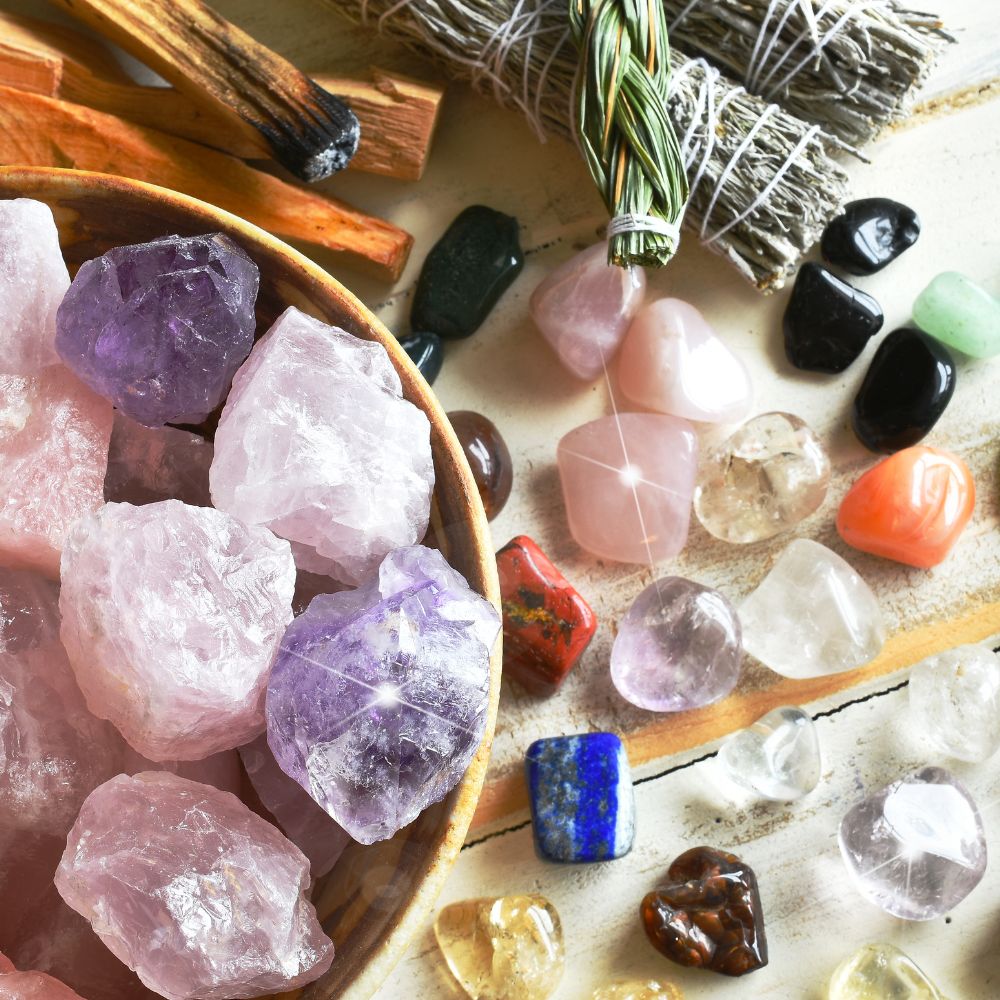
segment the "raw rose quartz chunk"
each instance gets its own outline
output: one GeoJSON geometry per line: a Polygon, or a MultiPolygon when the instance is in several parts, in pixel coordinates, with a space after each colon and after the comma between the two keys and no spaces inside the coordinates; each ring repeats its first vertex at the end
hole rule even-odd
{"type": "Polygon", "coordinates": [[[60,554],[66,532],[79,517],[101,505],[112,423],[112,406],[85,387],[67,368],[54,364],[32,378],[0,374],[0,539],[0,565],[34,569],[54,578],[58,577],[60,554]]]}
{"type": "Polygon", "coordinates": [[[54,347],[56,311],[71,282],[59,246],[58,235],[51,211],[44,203],[28,199],[0,200],[0,316],[4,317],[0,330],[0,369],[7,373],[29,376],[60,360],[54,347]]]}
{"type": "Polygon", "coordinates": [[[212,497],[217,507],[251,524],[263,524],[291,542],[300,569],[332,576],[354,585],[375,571],[382,558],[392,549],[418,541],[425,533],[434,478],[427,416],[401,396],[401,383],[382,346],[350,335],[289,307],[262,338],[236,376],[217,430],[211,476],[212,497]]]}
{"type": "Polygon", "coordinates": [[[222,512],[169,500],[141,507],[112,503],[79,521],[70,532],[63,556],[60,607],[63,616],[61,637],[91,712],[114,723],[134,749],[152,760],[197,760],[250,741],[264,729],[263,700],[271,658],[290,619],[295,570],[288,544],[262,528],[247,526],[222,512]]]}
{"type": "Polygon", "coordinates": [[[320,926],[307,894],[310,882],[308,859],[275,828],[233,796],[170,774],[159,772],[112,778],[89,796],[71,833],[54,881],[67,903],[90,920],[100,939],[151,988],[170,1000],[221,1000],[262,996],[303,986],[321,976],[333,962],[333,945],[320,926]]]}
{"type": "Polygon", "coordinates": [[[285,834],[310,860],[313,877],[319,878],[331,870],[351,840],[350,836],[321,808],[303,788],[279,767],[268,745],[266,736],[262,735],[251,743],[239,749],[248,776],[263,805],[274,817],[285,834]]]}
{"type": "Polygon", "coordinates": [[[41,972],[10,972],[4,973],[0,969],[0,1000],[82,1000],[79,994],[57,980],[41,972]]]}
{"type": "Polygon", "coordinates": [[[107,474],[104,485],[104,499],[110,502],[125,502],[141,505],[167,499],[176,499],[195,506],[211,506],[209,471],[214,451],[212,444],[196,434],[170,427],[154,429],[147,428],[116,411],[112,430],[107,474]]]}
{"type": "Polygon", "coordinates": [[[58,585],[32,572],[0,569],[0,826],[64,837],[89,792],[122,769],[126,746],[114,727],[89,712],[59,638],[58,585]]]}

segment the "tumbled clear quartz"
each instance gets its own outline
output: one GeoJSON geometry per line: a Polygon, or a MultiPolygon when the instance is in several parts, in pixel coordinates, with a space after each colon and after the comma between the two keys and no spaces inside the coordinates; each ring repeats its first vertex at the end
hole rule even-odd
{"type": "Polygon", "coordinates": [[[356,584],[375,572],[382,559],[391,549],[419,541],[426,531],[434,477],[427,417],[402,397],[401,383],[384,348],[314,319],[291,307],[279,317],[236,376],[215,437],[215,456],[211,470],[211,490],[216,506],[251,524],[263,524],[292,542],[299,568],[356,584]]]}
{"type": "Polygon", "coordinates": [[[60,250],[58,235],[51,210],[41,202],[23,198],[0,201],[0,316],[4,317],[0,330],[0,368],[7,373],[30,376],[59,360],[55,347],[56,311],[71,281],[60,250]]]}
{"type": "Polygon", "coordinates": [[[910,920],[929,920],[944,915],[960,903],[978,884],[986,871],[987,847],[980,812],[965,786],[947,770],[937,767],[927,767],[896,781],[852,807],[841,821],[839,839],[842,856],[857,887],[866,898],[894,916],[910,920]]]}
{"type": "Polygon", "coordinates": [[[913,731],[936,751],[961,760],[979,762],[986,760],[1000,748],[1000,657],[987,647],[978,645],[964,645],[926,658],[913,668],[907,688],[913,731]]]}
{"type": "Polygon", "coordinates": [[[747,544],[770,538],[793,527],[820,507],[826,496],[831,468],[829,457],[820,439],[800,418],[788,413],[770,412],[754,417],[706,455],[701,464],[694,494],[694,511],[706,530],[715,537],[733,543],[747,544]]]}
{"type": "Polygon", "coordinates": [[[683,995],[679,987],[673,984],[651,979],[643,980],[618,981],[596,988],[591,996],[591,1000],[683,1000],[683,995]]]}
{"type": "Polygon", "coordinates": [[[112,406],[85,386],[64,366],[56,364],[29,378],[0,374],[0,565],[33,569],[57,579],[63,540],[69,528],[78,518],[101,505],[112,423],[112,406]]]}
{"type": "Polygon", "coordinates": [[[250,741],[264,729],[263,700],[271,659],[289,620],[296,573],[289,546],[263,528],[245,525],[223,512],[170,500],[139,507],[111,503],[73,525],[63,553],[61,603],[63,642],[91,712],[114,723],[132,747],[151,760],[196,760],[250,741]]]}
{"type": "Polygon", "coordinates": [[[846,959],[835,971],[829,983],[826,1000],[946,1000],[939,991],[912,959],[893,945],[884,942],[864,946],[846,959]]]}
{"type": "Polygon", "coordinates": [[[489,657],[501,623],[495,607],[473,591],[436,550],[415,546],[392,551],[383,561],[376,576],[357,590],[318,596],[286,631],[274,662],[266,704],[268,741],[277,761],[355,840],[366,843],[387,839],[457,784],[481,741],[487,718],[490,684],[489,657]]]}
{"type": "Polygon", "coordinates": [[[786,547],[766,577],[739,607],[745,650],[775,672],[791,678],[803,679],[851,670],[875,659],[885,643],[885,630],[877,600],[869,587],[845,560],[823,545],[808,539],[796,539],[786,547]]]}
{"type": "Polygon", "coordinates": [[[761,797],[777,801],[791,801],[802,797],[814,789],[820,779],[821,759],[817,729],[810,715],[799,707],[783,706],[769,712],[755,722],[750,727],[735,734],[720,748],[718,758],[724,772],[733,783],[761,797]]]}
{"type": "Polygon", "coordinates": [[[56,886],[67,903],[89,920],[104,944],[151,988],[170,1000],[221,1000],[262,996],[297,988],[317,979],[333,962],[333,945],[320,926],[308,894],[310,880],[308,860],[273,826],[255,814],[233,795],[163,772],[145,772],[132,777],[120,775],[96,789],[86,801],[70,834],[56,876],[56,886]]]}

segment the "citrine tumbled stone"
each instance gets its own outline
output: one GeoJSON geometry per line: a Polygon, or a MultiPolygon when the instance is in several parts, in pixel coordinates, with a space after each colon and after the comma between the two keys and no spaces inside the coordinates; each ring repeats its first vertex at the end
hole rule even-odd
{"type": "Polygon", "coordinates": [[[513,462],[508,448],[496,425],[483,415],[473,411],[451,411],[447,415],[468,461],[488,519],[493,520],[508,502],[513,483],[513,462]]]}
{"type": "Polygon", "coordinates": [[[883,460],[859,478],[842,501],[837,518],[837,529],[844,541],[857,549],[920,568],[930,568],[942,562],[952,549],[972,515],[976,492],[972,474],[961,458],[942,450],[918,445],[903,450],[883,460]]]}

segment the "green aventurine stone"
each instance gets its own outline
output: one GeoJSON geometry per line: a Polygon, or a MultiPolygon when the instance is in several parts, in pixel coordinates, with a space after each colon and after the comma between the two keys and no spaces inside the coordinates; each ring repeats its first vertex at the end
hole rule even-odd
{"type": "Polygon", "coordinates": [[[919,327],[940,341],[967,355],[982,358],[1000,354],[1000,301],[962,274],[955,272],[944,272],[933,279],[917,298],[913,308],[913,319],[919,327]]]}
{"type": "Polygon", "coordinates": [[[480,326],[500,297],[521,271],[524,260],[518,237],[518,223],[516,219],[485,206],[475,205],[463,210],[427,255],[416,288],[411,314],[411,326],[413,330],[432,331],[445,338],[454,339],[468,337],[480,326]]]}

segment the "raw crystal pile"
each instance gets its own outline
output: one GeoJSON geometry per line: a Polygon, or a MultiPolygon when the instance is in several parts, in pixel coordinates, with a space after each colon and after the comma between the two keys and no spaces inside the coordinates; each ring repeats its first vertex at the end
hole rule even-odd
{"type": "Polygon", "coordinates": [[[318,878],[330,871],[352,839],[312,798],[304,789],[278,766],[268,745],[266,736],[262,734],[251,743],[241,747],[239,753],[249,778],[263,805],[274,816],[285,835],[309,858],[313,876],[318,878]]]}
{"type": "Polygon", "coordinates": [[[852,807],[841,821],[839,835],[840,849],[849,872],[862,895],[894,916],[909,920],[929,920],[942,916],[959,904],[982,880],[987,865],[987,846],[980,812],[965,786],[947,770],[937,767],[926,767],[883,788],[852,807]]]}
{"type": "Polygon", "coordinates": [[[366,341],[288,308],[256,346],[250,358],[236,376],[216,434],[210,486],[216,506],[251,524],[262,524],[292,541],[299,568],[330,575],[356,585],[374,572],[388,551],[420,540],[426,531],[434,477],[427,416],[402,398],[400,380],[381,345],[366,341]]]}
{"type": "Polygon", "coordinates": [[[0,333],[0,368],[5,373],[29,376],[36,374],[41,368],[59,362],[55,347],[56,311],[69,285],[69,275],[61,254],[58,237],[51,210],[43,203],[28,199],[0,200],[0,314],[4,318],[0,333]]]}
{"type": "Polygon", "coordinates": [[[472,590],[437,551],[415,546],[393,550],[383,561],[375,578],[356,590],[317,597],[286,631],[276,656],[268,688],[266,711],[269,744],[281,768],[301,785],[356,840],[367,844],[390,837],[457,784],[479,745],[485,728],[490,687],[489,657],[501,623],[495,608],[472,590]]]}
{"type": "Polygon", "coordinates": [[[68,536],[62,564],[62,639],[91,712],[113,722],[135,749],[151,760],[194,760],[246,743],[264,730],[263,699],[270,663],[284,628],[290,620],[295,571],[288,544],[261,528],[245,525],[220,511],[169,500],[141,507],[111,503],[79,521],[68,536]]]}
{"type": "Polygon", "coordinates": [[[891,944],[880,943],[865,946],[846,959],[835,971],[829,983],[826,1000],[945,1000],[942,994],[917,965],[907,955],[891,944]]]}
{"type": "Polygon", "coordinates": [[[90,921],[100,939],[151,988],[170,1000],[223,1000],[230,997],[255,997],[295,989],[318,978],[333,962],[333,944],[322,931],[308,897],[310,879],[307,859],[276,828],[252,812],[234,796],[170,774],[146,772],[133,777],[117,776],[94,791],[84,804],[56,874],[56,885],[66,902],[90,921]]]}
{"type": "Polygon", "coordinates": [[[0,374],[0,565],[35,569],[53,578],[58,577],[60,554],[66,532],[78,518],[101,505],[112,424],[112,408],[61,365],[52,365],[30,379],[0,374]]]}
{"type": "Polygon", "coordinates": [[[111,437],[107,473],[104,485],[104,499],[110,502],[124,502],[140,505],[168,499],[176,499],[195,506],[211,506],[209,472],[214,452],[212,444],[200,436],[174,428],[147,428],[116,411],[111,437]]]}
{"type": "Polygon", "coordinates": [[[222,234],[188,237],[171,236],[143,244],[117,247],[81,266],[57,313],[56,347],[61,358],[83,381],[132,419],[153,428],[170,423],[198,423],[207,417],[223,399],[234,374],[251,350],[255,326],[254,306],[259,282],[258,268],[235,243],[222,234]]]}

